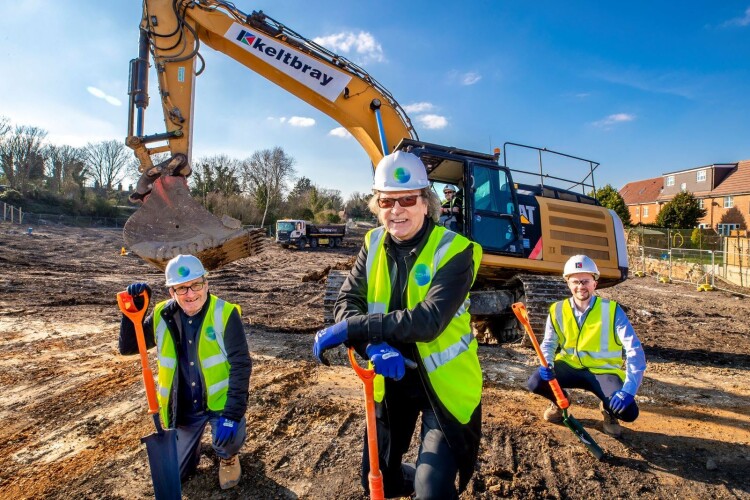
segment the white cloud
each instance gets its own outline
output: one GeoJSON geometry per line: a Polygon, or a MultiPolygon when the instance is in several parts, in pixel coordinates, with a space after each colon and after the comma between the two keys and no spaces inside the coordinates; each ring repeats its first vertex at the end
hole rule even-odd
{"type": "Polygon", "coordinates": [[[589,97],[591,95],[590,93],[582,92],[583,93],[579,93],[575,94],[575,97],[580,99],[584,99],[589,97]]]}
{"type": "Polygon", "coordinates": [[[410,104],[404,106],[404,110],[408,113],[419,113],[431,111],[435,108],[432,103],[426,102],[419,102],[410,104]]]}
{"type": "Polygon", "coordinates": [[[316,122],[313,118],[293,116],[288,119],[290,125],[296,127],[310,127],[314,126],[316,122]]]}
{"type": "Polygon", "coordinates": [[[628,122],[635,120],[635,115],[624,113],[619,113],[610,115],[603,119],[593,123],[594,126],[601,128],[609,129],[613,125],[621,123],[628,122]]]}
{"type": "Polygon", "coordinates": [[[333,51],[349,58],[359,64],[370,62],[382,62],[385,60],[382,47],[375,39],[372,34],[365,32],[360,32],[356,34],[352,32],[346,32],[313,38],[313,41],[333,51]]]}
{"type": "Polygon", "coordinates": [[[417,116],[416,121],[418,122],[423,126],[428,129],[442,129],[447,127],[448,123],[447,119],[443,116],[432,114],[425,115],[417,116]]]}
{"type": "Polygon", "coordinates": [[[329,131],[328,135],[332,136],[337,137],[348,139],[354,137],[343,127],[338,127],[329,131]]]}
{"type": "Polygon", "coordinates": [[[123,103],[117,98],[107,94],[103,91],[93,86],[89,86],[86,90],[91,94],[96,97],[104,100],[110,104],[114,106],[119,106],[123,103]]]}
{"type": "Polygon", "coordinates": [[[735,26],[744,27],[750,25],[750,6],[745,11],[744,16],[731,19],[725,22],[721,25],[722,27],[735,26]]]}
{"type": "Polygon", "coordinates": [[[462,76],[461,81],[461,85],[469,86],[474,84],[480,81],[482,77],[478,73],[472,72],[468,72],[462,76]]]}

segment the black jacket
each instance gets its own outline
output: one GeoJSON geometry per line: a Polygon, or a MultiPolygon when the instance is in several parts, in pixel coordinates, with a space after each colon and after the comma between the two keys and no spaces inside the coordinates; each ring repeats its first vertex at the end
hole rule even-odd
{"type": "Polygon", "coordinates": [[[364,349],[368,343],[387,342],[419,364],[416,374],[407,369],[407,375],[399,381],[386,378],[386,396],[383,405],[378,405],[379,420],[387,421],[391,427],[398,424],[399,418],[390,418],[388,409],[410,404],[425,396],[436,413],[459,466],[461,491],[465,487],[472,474],[477,460],[481,430],[481,404],[476,410],[468,424],[461,424],[443,407],[430,387],[427,375],[416,346],[416,342],[429,342],[438,337],[448,325],[464,301],[473,281],[473,249],[471,244],[448,262],[435,274],[424,300],[412,309],[406,307],[406,282],[417,257],[426,244],[436,224],[430,219],[426,219],[424,229],[418,233],[407,248],[394,242],[388,234],[384,242],[393,290],[401,291],[393,294],[386,314],[367,314],[367,250],[363,244],[352,271],[342,286],[334,308],[336,321],[347,320],[349,341],[364,358],[364,349]],[[392,384],[410,385],[409,390],[388,390],[392,384]],[[412,393],[412,397],[404,397],[405,393],[412,393]]]}
{"type": "MultiPolygon", "coordinates": [[[[246,414],[249,386],[249,381],[252,369],[252,364],[241,318],[236,308],[229,317],[224,334],[224,342],[230,367],[228,392],[225,406],[221,414],[230,419],[238,421],[246,414]]],[[[172,337],[176,347],[180,344],[182,337],[180,315],[180,309],[176,301],[170,300],[161,313],[163,319],[166,323],[168,332],[172,337]]],[[[124,355],[138,354],[138,348],[133,323],[123,315],[121,323],[119,342],[119,352],[124,355]]],[[[152,313],[146,317],[143,324],[146,343],[149,349],[155,346],[155,342],[152,313]]],[[[179,377],[176,373],[172,388],[170,413],[172,417],[169,421],[173,422],[181,409],[177,408],[179,377]]],[[[210,301],[210,296],[197,316],[203,321],[210,301]]],[[[181,361],[179,357],[180,349],[176,349],[178,356],[178,365],[181,361]]],[[[208,399],[204,396],[204,402],[208,399]]]]}

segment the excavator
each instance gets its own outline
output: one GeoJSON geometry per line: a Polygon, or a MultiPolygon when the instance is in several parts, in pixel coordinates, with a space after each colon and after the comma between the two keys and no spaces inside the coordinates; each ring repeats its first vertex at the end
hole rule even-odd
{"type": "MultiPolygon", "coordinates": [[[[197,255],[209,270],[263,251],[266,239],[261,229],[243,229],[238,221],[230,218],[217,219],[190,196],[186,178],[190,173],[195,78],[205,69],[200,52],[202,43],[233,59],[334,119],[361,144],[373,165],[394,150],[410,151],[421,158],[434,185],[447,184],[457,185],[463,197],[460,231],[483,247],[484,254],[471,298],[471,312],[476,324],[484,326],[496,340],[503,341],[519,336],[520,331],[510,307],[514,302],[525,301],[534,330],[542,331],[548,305],[568,291],[560,277],[564,263],[571,255],[585,253],[596,260],[601,273],[599,288],[615,285],[627,278],[628,264],[623,226],[618,216],[584,191],[595,192],[593,174],[598,163],[541,148],[509,143],[490,154],[421,141],[408,116],[392,94],[363,68],[307,38],[260,11],[244,14],[231,2],[220,0],[143,0],[138,56],[130,62],[128,144],[134,151],[141,175],[130,201],[142,204],[125,225],[124,240],[131,250],[148,262],[162,269],[170,258],[183,252],[197,255]],[[155,66],[166,132],[144,136],[145,111],[149,103],[148,77],[151,60],[155,66]],[[588,163],[590,173],[578,182],[543,173],[542,156],[559,155],[588,163]],[[511,169],[507,161],[509,151],[533,150],[539,157],[538,173],[529,167],[511,169]],[[523,184],[514,181],[514,176],[536,176],[539,183],[523,184]],[[168,159],[154,164],[153,157],[159,153],[168,153],[168,159]],[[550,179],[566,183],[566,189],[549,185],[550,179]]],[[[326,294],[326,320],[331,320],[330,308],[344,275],[331,274],[326,294]]]]}

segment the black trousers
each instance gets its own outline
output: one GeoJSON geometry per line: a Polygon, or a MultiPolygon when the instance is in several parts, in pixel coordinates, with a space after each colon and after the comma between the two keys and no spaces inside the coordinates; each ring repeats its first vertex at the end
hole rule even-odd
{"type": "MultiPolygon", "coordinates": [[[[379,464],[383,477],[385,496],[390,498],[415,494],[415,499],[458,499],[458,494],[455,484],[458,471],[458,466],[446,438],[441,429],[436,415],[431,407],[421,409],[422,421],[420,436],[420,446],[416,464],[401,464],[402,457],[407,452],[420,410],[416,408],[398,412],[397,421],[390,422],[378,417],[379,464]]],[[[368,442],[365,434],[362,467],[362,483],[365,491],[369,492],[368,476],[370,468],[368,442]]],[[[396,419],[391,411],[391,418],[396,419]]]]}
{"type": "MultiPolygon", "coordinates": [[[[595,374],[586,369],[577,369],[561,361],[555,361],[554,366],[555,375],[562,389],[571,388],[582,389],[594,393],[604,404],[606,410],[610,412],[609,403],[611,398],[614,393],[622,389],[623,383],[617,375],[611,374],[595,374]]],[[[556,401],[548,382],[541,379],[536,369],[528,380],[527,387],[533,393],[538,394],[554,402],[556,401]]],[[[623,413],[613,416],[625,422],[632,422],[639,416],[639,410],[635,400],[623,413]]]]}

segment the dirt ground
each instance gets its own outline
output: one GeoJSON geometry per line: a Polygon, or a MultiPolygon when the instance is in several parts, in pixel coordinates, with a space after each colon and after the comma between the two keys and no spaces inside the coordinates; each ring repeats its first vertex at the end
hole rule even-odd
{"type": "MultiPolygon", "coordinates": [[[[480,354],[485,375],[483,442],[475,475],[462,498],[750,498],[750,299],[725,292],[697,292],[689,285],[657,283],[653,278],[632,279],[600,293],[623,303],[645,347],[649,367],[638,400],[642,415],[616,440],[604,434],[593,396],[573,391],[571,411],[608,454],[602,462],[595,461],[566,428],[540,419],[547,402],[526,392],[524,382],[536,367],[533,351],[517,344],[481,345],[480,354]]],[[[121,357],[117,351],[119,316],[114,295],[132,281],[149,281],[155,289],[155,299],[164,298],[163,275],[134,256],[120,256],[120,231],[39,226],[28,236],[25,227],[0,224],[0,498],[147,498],[153,494],[146,453],[138,438],[153,433],[153,424],[147,413],[138,357],[121,357]]],[[[299,251],[272,248],[263,255],[244,259],[210,274],[210,287],[214,293],[241,305],[254,366],[248,412],[248,440],[241,453],[243,480],[237,488],[224,492],[218,489],[217,459],[204,435],[204,452],[197,474],[183,485],[185,499],[227,498],[363,498],[359,475],[364,418],[360,383],[347,366],[323,367],[312,360],[312,334],[322,326],[323,280],[317,280],[329,266],[342,267],[359,250],[360,238],[351,237],[343,248],[299,251]]]]}

